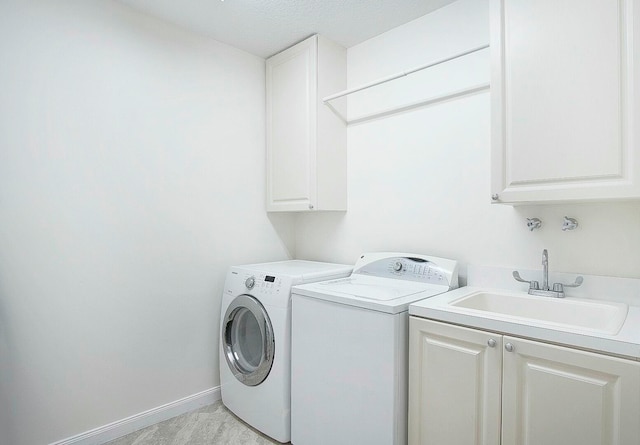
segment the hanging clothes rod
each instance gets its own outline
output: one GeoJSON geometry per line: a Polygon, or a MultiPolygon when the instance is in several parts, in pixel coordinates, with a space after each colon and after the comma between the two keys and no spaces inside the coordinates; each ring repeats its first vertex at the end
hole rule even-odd
{"type": "Polygon", "coordinates": [[[434,66],[459,58],[484,49],[488,48],[490,44],[486,44],[445,58],[402,72],[370,83],[328,96],[322,99],[324,103],[326,103],[332,100],[360,91],[397,79],[434,66]]]}

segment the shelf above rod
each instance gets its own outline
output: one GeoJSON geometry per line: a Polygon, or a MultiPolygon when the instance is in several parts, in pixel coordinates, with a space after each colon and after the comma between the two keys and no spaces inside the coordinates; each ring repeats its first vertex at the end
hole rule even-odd
{"type": "Polygon", "coordinates": [[[425,64],[403,72],[369,83],[325,97],[322,100],[325,104],[330,101],[360,91],[403,77],[428,68],[459,58],[484,49],[489,48],[489,43],[457,54],[425,64]]]}

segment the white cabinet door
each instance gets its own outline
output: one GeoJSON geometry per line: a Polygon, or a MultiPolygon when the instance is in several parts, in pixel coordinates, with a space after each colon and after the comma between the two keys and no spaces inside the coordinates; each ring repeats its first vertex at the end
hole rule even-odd
{"type": "Polygon", "coordinates": [[[500,411],[501,359],[502,351],[501,336],[481,331],[449,325],[419,318],[410,317],[409,402],[409,445],[497,445],[500,439],[500,411]]]}
{"type": "Polygon", "coordinates": [[[267,168],[267,211],[346,210],[346,124],[323,103],[321,98],[346,88],[346,50],[339,46],[319,36],[313,36],[266,60],[266,128],[267,168]]]}
{"type": "Polygon", "coordinates": [[[503,342],[507,349],[511,344],[512,353],[505,349],[503,360],[504,367],[502,412],[503,420],[502,445],[636,445],[640,444],[640,363],[592,353],[505,336],[503,342]]]}
{"type": "Polygon", "coordinates": [[[317,39],[310,38],[267,60],[266,74],[267,84],[267,178],[268,210],[282,209],[289,210],[307,210],[316,200],[315,166],[316,134],[316,114],[317,92],[315,86],[317,82],[317,39]]]}
{"type": "Polygon", "coordinates": [[[639,103],[640,76],[634,70],[634,59],[638,60],[640,0],[491,0],[492,104],[492,198],[497,203],[521,203],[579,201],[634,198],[640,197],[639,127],[635,109],[639,103]]]}

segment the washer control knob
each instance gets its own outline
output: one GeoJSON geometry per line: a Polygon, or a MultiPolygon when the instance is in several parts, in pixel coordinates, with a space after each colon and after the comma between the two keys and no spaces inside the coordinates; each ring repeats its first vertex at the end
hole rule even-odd
{"type": "Polygon", "coordinates": [[[396,261],[393,266],[394,271],[396,271],[398,272],[403,270],[403,263],[399,261],[396,261]]]}
{"type": "Polygon", "coordinates": [[[255,283],[255,277],[251,276],[245,280],[245,285],[248,289],[252,289],[254,287],[255,283]]]}

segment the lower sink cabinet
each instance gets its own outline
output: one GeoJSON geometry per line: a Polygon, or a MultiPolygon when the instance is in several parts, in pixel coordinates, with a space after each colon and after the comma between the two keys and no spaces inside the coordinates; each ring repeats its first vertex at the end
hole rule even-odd
{"type": "Polygon", "coordinates": [[[410,317],[409,371],[409,445],[640,445],[640,362],[423,319],[410,317]]]}

